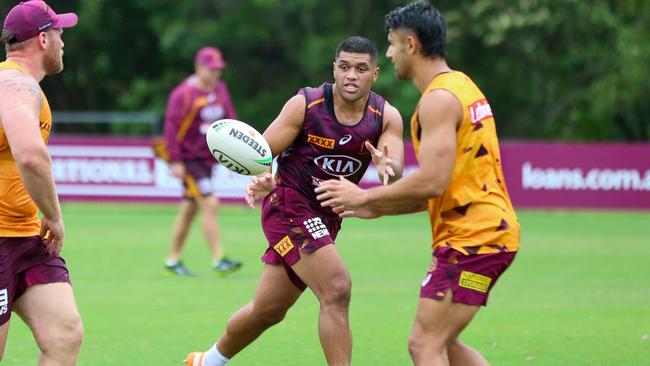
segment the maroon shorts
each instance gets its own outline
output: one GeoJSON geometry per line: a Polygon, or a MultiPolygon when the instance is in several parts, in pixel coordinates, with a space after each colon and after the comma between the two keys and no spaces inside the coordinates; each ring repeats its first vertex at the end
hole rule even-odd
{"type": "Polygon", "coordinates": [[[191,159],[183,161],[186,173],[183,182],[184,191],[183,196],[188,199],[208,196],[214,194],[212,171],[214,163],[207,159],[191,159]]]}
{"type": "Polygon", "coordinates": [[[448,289],[451,289],[453,301],[469,305],[480,306],[486,306],[489,293],[499,277],[511,264],[517,252],[508,252],[491,254],[467,255],[448,247],[439,247],[434,250],[432,263],[427,272],[427,276],[423,281],[421,286],[420,297],[442,300],[446,294],[448,289]]]}
{"type": "Polygon", "coordinates": [[[306,285],[291,268],[300,258],[300,253],[309,253],[329,244],[333,244],[341,225],[341,219],[334,215],[324,215],[317,202],[312,202],[295,190],[285,187],[276,187],[264,200],[262,210],[262,226],[268,242],[268,247],[262,257],[263,262],[271,264],[282,264],[293,283],[301,290],[305,289],[306,285]]]}
{"type": "Polygon", "coordinates": [[[61,256],[48,254],[40,236],[30,237],[0,237],[0,325],[4,324],[9,320],[13,305],[18,298],[23,295],[28,287],[39,284],[62,282],[70,283],[69,274],[65,262],[61,256]]]}

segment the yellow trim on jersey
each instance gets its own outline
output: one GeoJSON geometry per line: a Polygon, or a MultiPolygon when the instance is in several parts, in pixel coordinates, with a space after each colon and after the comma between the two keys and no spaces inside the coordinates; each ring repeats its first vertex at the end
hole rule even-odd
{"type": "Polygon", "coordinates": [[[200,109],[208,104],[208,100],[207,97],[198,97],[194,102],[190,111],[183,119],[180,125],[177,135],[177,141],[180,142],[184,139],[186,134],[188,130],[195,118],[197,114],[200,109]]]}
{"type": "Polygon", "coordinates": [[[381,111],[378,110],[373,108],[370,106],[368,106],[368,109],[372,112],[380,116],[382,116],[382,115],[381,111]]]}
{"type": "Polygon", "coordinates": [[[307,107],[307,109],[309,109],[315,105],[319,104],[325,101],[325,99],[323,96],[322,98],[312,101],[307,107]]]}
{"type": "Polygon", "coordinates": [[[0,71],[5,70],[15,69],[22,73],[29,75],[29,74],[23,67],[18,64],[12,61],[2,61],[4,62],[0,62],[0,71]]]}

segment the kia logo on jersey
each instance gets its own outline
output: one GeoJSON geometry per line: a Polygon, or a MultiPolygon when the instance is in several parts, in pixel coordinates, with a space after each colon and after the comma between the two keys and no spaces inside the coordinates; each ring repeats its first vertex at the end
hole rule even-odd
{"type": "Polygon", "coordinates": [[[356,159],[345,155],[322,155],[314,158],[314,163],[325,172],[333,176],[349,176],[357,172],[361,168],[362,162],[356,159]]]}

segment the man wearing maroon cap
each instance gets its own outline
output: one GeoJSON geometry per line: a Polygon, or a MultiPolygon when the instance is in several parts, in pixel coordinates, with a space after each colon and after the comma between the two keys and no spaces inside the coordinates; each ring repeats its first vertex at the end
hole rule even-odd
{"type": "Polygon", "coordinates": [[[215,161],[205,143],[205,135],[211,122],[225,118],[237,118],[228,90],[224,82],[220,80],[225,63],[220,51],[213,47],[204,47],[197,52],[195,59],[195,73],[186,79],[172,91],[168,102],[164,126],[164,139],[167,154],[159,154],[169,161],[172,174],[183,180],[184,190],[184,198],[180,205],[180,210],[173,227],[171,248],[164,266],[169,273],[184,276],[194,275],[181,263],[181,253],[190,225],[198,210],[201,210],[203,232],[212,254],[212,264],[215,274],[222,275],[240,269],[242,262],[225,257],[220,244],[217,217],[218,199],[214,192],[212,172],[215,161]]]}
{"type": "Polygon", "coordinates": [[[38,85],[45,75],[57,74],[63,70],[63,52],[62,29],[72,27],[77,24],[77,14],[57,14],[43,1],[27,1],[17,5],[6,15],[0,39],[6,48],[7,59],[0,63],[0,190],[0,360],[3,355],[9,328],[9,320],[12,311],[19,315],[29,326],[41,351],[38,365],[75,365],[83,337],[83,329],[70,282],[69,274],[64,260],[59,255],[64,239],[64,226],[55,186],[51,172],[51,159],[46,146],[52,126],[52,119],[49,103],[38,85]],[[42,220],[37,215],[38,209],[42,214],[42,220]]]}

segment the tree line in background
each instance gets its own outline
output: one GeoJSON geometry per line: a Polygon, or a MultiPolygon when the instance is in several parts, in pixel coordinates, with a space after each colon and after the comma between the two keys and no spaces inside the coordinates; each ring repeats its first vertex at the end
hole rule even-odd
{"type": "MultiPolygon", "coordinates": [[[[331,80],[334,51],[339,42],[350,35],[363,35],[373,40],[379,48],[381,73],[375,89],[400,110],[404,119],[409,120],[419,96],[412,83],[396,79],[392,66],[384,56],[387,44],[383,23],[385,13],[407,2],[391,0],[206,0],[199,1],[149,0],[49,0],[58,12],[75,11],[80,17],[79,26],[64,33],[66,70],[59,76],[47,78],[43,86],[55,110],[104,110],[155,111],[163,115],[168,92],[192,71],[195,52],[203,45],[214,45],[221,49],[228,64],[224,77],[229,86],[240,118],[263,130],[298,88],[331,80]]],[[[648,72],[650,57],[650,2],[645,0],[442,0],[432,2],[446,17],[448,24],[448,60],[451,67],[469,74],[487,95],[496,118],[500,136],[512,139],[610,140],[650,141],[650,78],[648,72]]],[[[0,2],[0,14],[3,18],[17,0],[0,2]]]]}

